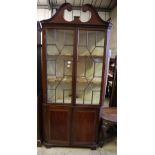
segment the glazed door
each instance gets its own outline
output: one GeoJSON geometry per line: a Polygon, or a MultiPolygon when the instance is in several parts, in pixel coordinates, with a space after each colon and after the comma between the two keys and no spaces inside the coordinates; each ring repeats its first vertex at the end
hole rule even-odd
{"type": "Polygon", "coordinates": [[[73,50],[73,31],[71,30],[52,29],[48,29],[47,34],[47,45],[46,43],[47,51],[47,102],[53,104],[51,103],[62,104],[71,104],[72,98],[72,78],[73,50]]]}
{"type": "Polygon", "coordinates": [[[92,31],[80,30],[78,34],[79,38],[77,52],[77,71],[76,86],[77,84],[76,91],[76,104],[85,105],[99,105],[100,101],[101,84],[102,80],[102,70],[103,64],[104,44],[104,32],[102,31],[92,31]]]}
{"type": "Polygon", "coordinates": [[[78,35],[77,53],[76,84],[76,97],[75,104],[73,112],[73,126],[74,134],[72,138],[72,141],[74,145],[95,145],[97,142],[97,134],[98,130],[99,114],[100,103],[101,87],[101,83],[103,78],[102,73],[103,64],[104,48],[104,43],[105,33],[102,31],[78,30],[78,35]]]}
{"type": "Polygon", "coordinates": [[[45,114],[46,129],[45,133],[47,134],[46,137],[46,141],[51,144],[56,144],[69,145],[70,141],[70,133],[71,123],[70,125],[71,119],[71,115],[72,93],[72,89],[73,67],[73,42],[74,32],[73,30],[53,29],[47,29],[46,34],[46,64],[47,68],[46,75],[47,80],[46,87],[47,93],[46,91],[47,97],[47,106],[45,114]]]}

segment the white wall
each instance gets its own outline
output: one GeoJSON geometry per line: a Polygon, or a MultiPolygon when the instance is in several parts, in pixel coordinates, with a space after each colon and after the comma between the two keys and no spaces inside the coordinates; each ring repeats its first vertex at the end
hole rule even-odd
{"type": "Polygon", "coordinates": [[[41,20],[50,18],[51,14],[51,12],[47,9],[37,9],[37,21],[41,21],[41,20]]]}

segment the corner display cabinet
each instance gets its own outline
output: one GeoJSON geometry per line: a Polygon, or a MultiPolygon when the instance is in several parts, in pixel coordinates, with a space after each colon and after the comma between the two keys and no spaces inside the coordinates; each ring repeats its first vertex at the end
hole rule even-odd
{"type": "Polygon", "coordinates": [[[100,109],[104,102],[106,86],[108,59],[109,44],[110,38],[110,33],[112,25],[109,21],[103,21],[99,16],[95,9],[91,5],[87,4],[81,7],[81,11],[84,12],[89,11],[91,15],[90,19],[85,22],[80,21],[82,20],[76,15],[72,21],[66,21],[64,18],[64,11],[72,11],[72,7],[70,3],[65,3],[60,7],[52,18],[41,21],[43,34],[42,37],[43,44],[42,45],[42,75],[43,101],[42,105],[43,115],[43,137],[44,145],[48,147],[53,146],[60,146],[89,147],[94,148],[99,144],[98,136],[100,117],[99,118],[100,109]]]}

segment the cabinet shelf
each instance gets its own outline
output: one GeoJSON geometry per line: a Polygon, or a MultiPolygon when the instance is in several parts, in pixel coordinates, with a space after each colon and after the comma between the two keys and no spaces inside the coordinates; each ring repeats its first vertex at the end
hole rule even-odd
{"type": "Polygon", "coordinates": [[[101,78],[93,78],[93,80],[88,80],[88,81],[84,78],[77,78],[77,83],[87,83],[100,84],[101,82],[101,78]]]}
{"type": "Polygon", "coordinates": [[[53,76],[48,76],[47,80],[48,78],[48,82],[53,83],[53,82],[57,82],[62,80],[64,82],[69,83],[72,81],[70,76],[70,78],[64,78],[62,79],[62,77],[60,78],[53,76]]]}
{"type": "MultiPolygon", "coordinates": [[[[69,78],[63,78],[63,80],[61,76],[61,78],[57,78],[54,76],[48,76],[48,78],[47,78],[49,83],[52,83],[57,82],[62,80],[62,82],[67,83],[68,83],[72,82],[72,78],[71,77],[69,78]]],[[[76,82],[79,83],[89,83],[100,84],[101,82],[101,78],[93,78],[93,80],[88,80],[88,81],[84,78],[77,78],[76,82]]]]}
{"type": "MultiPolygon", "coordinates": [[[[72,55],[66,54],[60,55],[62,54],[58,55],[47,55],[48,58],[59,57],[74,57],[72,55]]],[[[103,58],[103,55],[92,55],[93,58],[103,58]]],[[[78,57],[92,57],[89,55],[78,55],[78,57]]]]}

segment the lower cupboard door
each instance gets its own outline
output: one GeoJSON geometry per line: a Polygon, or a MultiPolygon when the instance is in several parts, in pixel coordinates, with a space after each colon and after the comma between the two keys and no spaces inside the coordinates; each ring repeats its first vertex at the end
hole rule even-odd
{"type": "Polygon", "coordinates": [[[68,108],[58,109],[60,108],[54,108],[53,110],[53,108],[48,111],[47,120],[48,120],[47,123],[48,123],[47,126],[47,130],[46,130],[48,133],[48,143],[54,145],[69,145],[70,127],[70,109],[68,108]]]}
{"type": "Polygon", "coordinates": [[[73,120],[72,137],[72,144],[75,145],[89,145],[95,145],[97,144],[97,140],[98,122],[98,116],[99,112],[98,109],[92,108],[93,109],[81,108],[75,108],[73,112],[73,120]]]}

